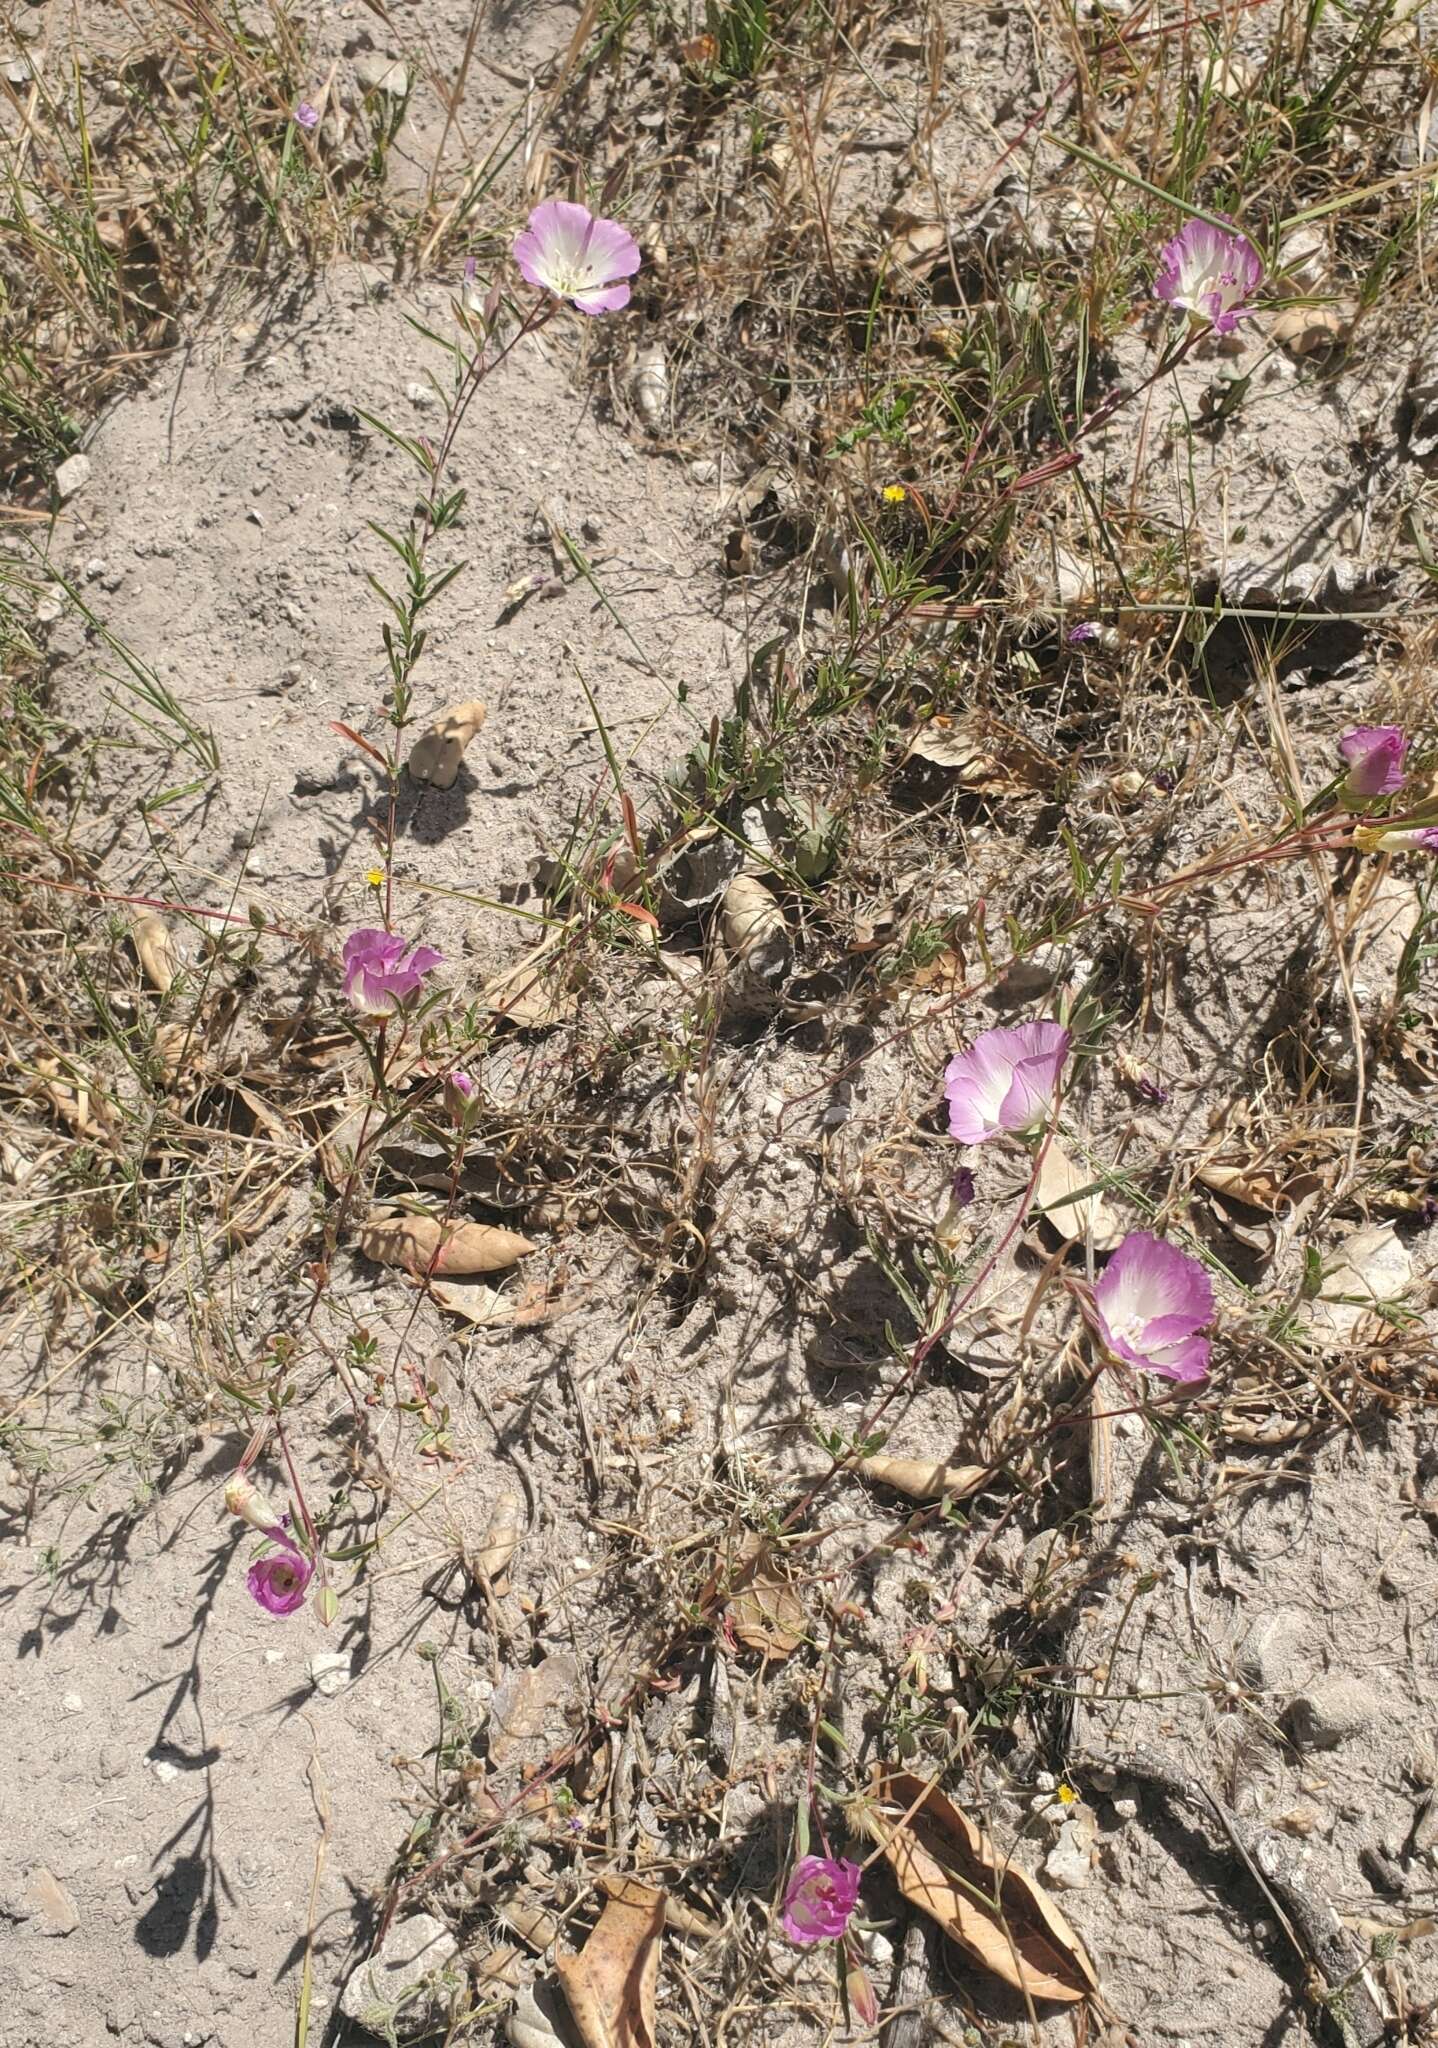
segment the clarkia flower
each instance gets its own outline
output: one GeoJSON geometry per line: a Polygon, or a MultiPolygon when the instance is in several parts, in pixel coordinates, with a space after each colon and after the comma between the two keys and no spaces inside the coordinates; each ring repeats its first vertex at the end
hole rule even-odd
{"type": "Polygon", "coordinates": [[[343,945],[344,994],[361,1014],[372,1017],[388,1017],[418,991],[425,976],[442,963],[444,956],[435,949],[410,943],[398,935],[372,928],[360,928],[348,936],[343,945]]]}
{"type": "Polygon", "coordinates": [[[1194,1383],[1206,1377],[1211,1346],[1197,1333],[1214,1319],[1214,1300],[1211,1282],[1202,1263],[1162,1239],[1147,1232],[1132,1232],[1121,1241],[1094,1288],[1093,1299],[1102,1341],[1113,1355],[1138,1368],[1179,1382],[1194,1383]]]}
{"type": "Polygon", "coordinates": [[[1059,1073],[1072,1044],[1071,1033],[1054,1022],[1042,1020],[1015,1027],[999,1027],[981,1034],[967,1051],[955,1055],[945,1070],[945,1091],[949,1104],[951,1136],[964,1144],[981,1144],[1002,1132],[1026,1132],[1043,1120],[1052,1099],[1059,1073]]]}
{"type": "Polygon", "coordinates": [[[781,1918],[785,1934],[791,1941],[804,1946],[842,1936],[857,1904],[861,1875],[860,1866],[848,1860],[810,1855],[802,1858],[793,1870],[785,1895],[781,1918]]]}
{"type": "Polygon", "coordinates": [[[1353,836],[1354,845],[1358,850],[1370,852],[1379,851],[1385,852],[1415,850],[1438,851],[1438,825],[1387,829],[1381,826],[1355,826],[1353,836]]]}
{"type": "Polygon", "coordinates": [[[1204,221],[1190,220],[1160,252],[1160,268],[1154,282],[1155,296],[1211,326],[1218,334],[1228,334],[1255,309],[1249,302],[1263,281],[1263,263],[1253,243],[1236,228],[1221,228],[1204,221]]]}
{"type": "Polygon", "coordinates": [[[1077,624],[1068,630],[1065,636],[1067,644],[1074,645],[1094,640],[1099,637],[1100,629],[1096,621],[1085,621],[1077,624]]]}
{"type": "Polygon", "coordinates": [[[280,1547],[251,1565],[246,1576],[248,1590],[259,1605],[274,1615],[287,1616],[301,1607],[315,1567],[277,1524],[267,1532],[280,1547]]]}
{"type": "Polygon", "coordinates": [[[1408,739],[1402,728],[1395,726],[1359,726],[1342,735],[1338,750],[1349,767],[1341,791],[1350,800],[1370,799],[1395,793],[1405,781],[1403,765],[1408,739]]]}
{"type": "Polygon", "coordinates": [[[306,100],[301,99],[293,109],[293,119],[298,126],[307,131],[313,130],[318,124],[321,117],[319,109],[306,100]]]}
{"type": "Polygon", "coordinates": [[[631,297],[627,279],[639,269],[641,260],[638,244],[620,222],[592,215],[583,205],[561,200],[548,200],[531,212],[527,228],[516,237],[512,252],[522,275],[530,284],[571,301],[579,310],[592,315],[623,308],[631,297]]]}

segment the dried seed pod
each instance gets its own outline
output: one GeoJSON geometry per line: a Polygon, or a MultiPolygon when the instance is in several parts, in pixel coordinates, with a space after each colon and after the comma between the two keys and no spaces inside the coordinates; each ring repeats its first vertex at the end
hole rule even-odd
{"type": "Polygon", "coordinates": [[[415,1275],[480,1273],[501,1270],[536,1249],[531,1240],[500,1227],[469,1222],[453,1222],[445,1226],[425,1215],[378,1216],[360,1233],[359,1244],[362,1254],[378,1263],[400,1267],[415,1275]]]}
{"type": "Polygon", "coordinates": [[[722,900],[722,927],[725,946],[731,958],[764,979],[776,979],[787,970],[790,951],[787,922],[771,892],[756,878],[742,874],[729,883],[722,900]]]}
{"type": "Polygon", "coordinates": [[[174,937],[163,919],[154,911],[144,911],[135,917],[131,929],[131,941],[146,979],[161,996],[168,992],[179,969],[180,961],[174,937]]]}
{"type": "Polygon", "coordinates": [[[407,768],[411,779],[442,790],[450,788],[456,779],[465,749],[484,723],[487,715],[486,705],[478,700],[470,700],[446,710],[415,743],[408,757],[407,768]]]}
{"type": "Polygon", "coordinates": [[[641,351],[637,356],[630,383],[632,401],[647,431],[656,436],[663,431],[669,412],[671,389],[667,360],[663,348],[657,346],[641,351]]]}
{"type": "Polygon", "coordinates": [[[506,1489],[498,1496],[481,1546],[472,1559],[472,1567],[477,1576],[500,1590],[525,1528],[523,1504],[520,1495],[511,1489],[506,1489]]]}

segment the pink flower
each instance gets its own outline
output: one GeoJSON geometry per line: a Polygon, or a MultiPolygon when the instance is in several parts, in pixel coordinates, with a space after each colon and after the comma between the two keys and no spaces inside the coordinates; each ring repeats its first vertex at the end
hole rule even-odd
{"type": "Polygon", "coordinates": [[[312,103],[302,99],[296,105],[293,111],[293,118],[296,124],[306,131],[313,130],[318,124],[321,117],[320,112],[312,103]]]}
{"type": "Polygon", "coordinates": [[[443,1098],[446,1110],[457,1127],[462,1130],[467,1126],[473,1113],[479,1106],[472,1077],[460,1070],[454,1069],[445,1078],[443,1086],[443,1098]]]}
{"type": "Polygon", "coordinates": [[[788,1939],[803,1946],[843,1935],[858,1900],[861,1868],[851,1861],[810,1855],[801,1859],[791,1875],[782,1910],[782,1926],[788,1939]]]}
{"type": "Polygon", "coordinates": [[[1415,850],[1438,851],[1438,826],[1422,826],[1389,829],[1372,826],[1356,826],[1353,835],[1354,846],[1361,851],[1396,851],[1415,850]]]}
{"type": "Polygon", "coordinates": [[[347,936],[343,946],[344,994],[364,1016],[388,1017],[419,989],[423,978],[443,962],[443,955],[430,947],[411,946],[403,937],[373,928],[361,928],[347,936]]]}
{"type": "Polygon", "coordinates": [[[314,1567],[278,1525],[267,1532],[282,1547],[251,1565],[246,1576],[247,1588],[256,1602],[269,1613],[286,1617],[302,1605],[314,1567]]]}
{"type": "Polygon", "coordinates": [[[951,1136],[965,1144],[982,1144],[1002,1131],[1024,1132],[1036,1125],[1045,1116],[1072,1041],[1069,1031],[1050,1021],[1043,1020],[1016,1027],[999,1027],[981,1034],[967,1051],[953,1056],[945,1071],[945,1092],[949,1103],[951,1136]]]}
{"type": "Polygon", "coordinates": [[[1225,335],[1233,331],[1239,321],[1251,315],[1254,309],[1249,302],[1264,278],[1262,261],[1252,242],[1238,230],[1221,228],[1199,220],[1191,220],[1162,248],[1154,295],[1225,335]]]}
{"type": "Polygon", "coordinates": [[[1402,786],[1404,779],[1403,763],[1408,741],[1402,728],[1394,726],[1365,727],[1361,726],[1344,733],[1339,742],[1339,752],[1349,765],[1342,792],[1348,799],[1365,799],[1392,794],[1402,786]]]}
{"type": "Polygon", "coordinates": [[[639,269],[641,260],[637,243],[619,221],[595,217],[584,206],[561,200],[549,200],[532,210],[526,230],[520,233],[513,244],[513,256],[528,283],[567,299],[588,315],[621,309],[631,297],[627,279],[639,269]]]}
{"type": "Polygon", "coordinates": [[[1093,1298],[1103,1342],[1114,1355],[1143,1370],[1186,1383],[1200,1381],[1207,1373],[1210,1343],[1196,1333],[1213,1320],[1214,1301],[1211,1283],[1202,1263],[1163,1240],[1147,1232],[1132,1232],[1122,1240],[1095,1286],[1093,1298]]]}
{"type": "Polygon", "coordinates": [[[1067,644],[1074,645],[1098,639],[1100,632],[1100,627],[1096,621],[1084,621],[1075,625],[1068,630],[1065,636],[1067,644]]]}

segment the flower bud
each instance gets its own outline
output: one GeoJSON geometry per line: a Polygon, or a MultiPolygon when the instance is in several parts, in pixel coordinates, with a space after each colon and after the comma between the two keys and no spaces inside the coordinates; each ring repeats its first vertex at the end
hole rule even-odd
{"type": "Polygon", "coordinates": [[[268,1533],[279,1525],[279,1517],[262,1494],[241,1474],[236,1474],[223,1489],[226,1509],[253,1528],[268,1533]]]}
{"type": "Polygon", "coordinates": [[[875,2026],[879,2017],[879,2007],[876,1995],[867,1973],[863,1967],[855,1963],[850,1966],[846,1973],[845,1982],[849,2005],[854,2016],[863,2026],[875,2026]]]}

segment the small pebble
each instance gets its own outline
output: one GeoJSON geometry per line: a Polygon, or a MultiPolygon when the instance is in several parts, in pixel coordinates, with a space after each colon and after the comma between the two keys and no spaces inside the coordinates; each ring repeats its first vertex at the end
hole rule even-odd
{"type": "Polygon", "coordinates": [[[62,503],[69,499],[86,487],[92,475],[92,463],[86,455],[74,454],[58,465],[54,479],[56,492],[62,503]]]}
{"type": "Polygon", "coordinates": [[[352,1659],[350,1654],[341,1652],[316,1652],[309,1659],[308,1670],[313,1689],[322,1696],[333,1696],[344,1689],[352,1677],[352,1659]]]}

